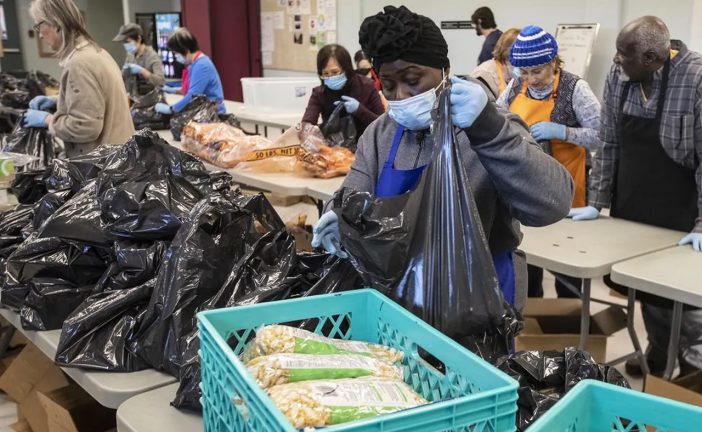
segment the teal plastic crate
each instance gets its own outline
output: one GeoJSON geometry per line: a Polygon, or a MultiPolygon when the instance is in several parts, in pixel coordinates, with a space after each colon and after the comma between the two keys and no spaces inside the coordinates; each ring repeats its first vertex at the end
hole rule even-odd
{"type": "Polygon", "coordinates": [[[414,390],[433,403],[397,413],[326,428],[328,432],[347,431],[419,431],[426,432],[460,430],[480,432],[503,432],[515,430],[516,405],[518,385],[514,380],[445,336],[375,290],[364,289],[348,292],[202,312],[198,314],[201,345],[203,425],[206,432],[242,431],[269,432],[295,430],[237,358],[258,327],[265,324],[282,324],[303,320],[312,320],[316,325],[316,333],[340,339],[352,339],[384,344],[402,351],[406,354],[403,363],[405,380],[414,390]],[[438,371],[421,358],[418,352],[419,346],[444,364],[445,374],[438,371]],[[227,343],[227,339],[238,341],[233,351],[227,343]]]}
{"type": "Polygon", "coordinates": [[[527,430],[527,432],[644,432],[650,431],[661,432],[687,432],[702,431],[702,408],[593,380],[584,380],[578,384],[531,426],[527,430]]]}

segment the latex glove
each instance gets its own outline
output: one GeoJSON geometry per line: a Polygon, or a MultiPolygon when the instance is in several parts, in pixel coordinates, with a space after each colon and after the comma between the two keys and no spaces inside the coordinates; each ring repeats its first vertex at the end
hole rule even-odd
{"type": "Polygon", "coordinates": [[[599,218],[599,210],[592,206],[585,206],[587,207],[572,208],[566,217],[571,218],[575,221],[592,220],[599,218]]]}
{"type": "Polygon", "coordinates": [[[30,109],[25,112],[22,123],[22,127],[43,128],[49,127],[46,122],[46,118],[49,114],[48,112],[37,110],[30,109]]]}
{"type": "Polygon", "coordinates": [[[159,102],[154,106],[154,110],[158,113],[169,115],[173,114],[172,113],[172,107],[165,103],[159,102]]]}
{"type": "Polygon", "coordinates": [[[463,129],[469,128],[483,111],[488,101],[487,95],[481,85],[469,81],[463,80],[454,76],[450,78],[452,83],[450,96],[451,110],[451,114],[454,125],[463,129]]]}
{"type": "Polygon", "coordinates": [[[329,253],[344,259],[349,256],[341,249],[339,226],[337,216],[333,211],[329,211],[322,215],[318,222],[313,229],[313,238],[311,245],[315,248],[322,246],[329,253]]]}
{"type": "Polygon", "coordinates": [[[690,233],[681,239],[678,245],[682,245],[691,244],[694,250],[699,251],[697,252],[702,252],[702,233],[690,233]]]}
{"type": "Polygon", "coordinates": [[[161,87],[161,90],[166,93],[173,94],[177,94],[178,91],[181,90],[182,87],[174,87],[165,85],[161,87]]]}
{"type": "Polygon", "coordinates": [[[124,68],[125,69],[129,69],[130,73],[134,75],[140,74],[143,68],[140,66],[136,64],[130,63],[125,63],[124,68]]]}
{"type": "Polygon", "coordinates": [[[33,110],[38,110],[45,111],[55,107],[56,105],[56,99],[46,96],[35,96],[29,103],[29,108],[33,110]]]}
{"type": "Polygon", "coordinates": [[[536,141],[549,140],[553,139],[564,140],[566,139],[566,127],[567,126],[551,122],[540,122],[531,126],[531,133],[533,137],[536,141]]]}
{"type": "Polygon", "coordinates": [[[342,101],[337,101],[333,104],[335,105],[339,105],[337,104],[343,103],[346,111],[347,113],[351,114],[358,110],[359,106],[360,106],[360,102],[353,98],[349,96],[341,96],[342,101]]]}

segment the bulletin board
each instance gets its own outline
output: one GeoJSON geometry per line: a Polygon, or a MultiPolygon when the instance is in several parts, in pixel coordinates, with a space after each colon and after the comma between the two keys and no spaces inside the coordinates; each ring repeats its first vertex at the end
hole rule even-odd
{"type": "Polygon", "coordinates": [[[600,25],[596,23],[590,24],[558,24],[555,37],[559,47],[558,53],[565,63],[564,69],[584,79],[589,68],[592,53],[592,49],[597,37],[600,25]]]}
{"type": "Polygon", "coordinates": [[[281,69],[308,72],[316,72],[316,58],[318,50],[324,45],[337,42],[337,0],[260,0],[261,42],[262,66],[267,69],[281,69]]]}

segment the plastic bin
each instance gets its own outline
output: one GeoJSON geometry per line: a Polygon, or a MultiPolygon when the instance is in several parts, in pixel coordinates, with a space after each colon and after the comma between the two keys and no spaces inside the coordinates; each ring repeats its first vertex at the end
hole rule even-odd
{"type": "Polygon", "coordinates": [[[247,110],[254,110],[258,113],[274,113],[278,115],[299,115],[305,110],[314,87],[321,85],[319,78],[291,78],[281,77],[279,78],[241,78],[243,97],[243,102],[247,110]]]}
{"type": "Polygon", "coordinates": [[[527,430],[527,432],[599,432],[603,431],[614,432],[689,432],[702,430],[702,408],[592,380],[584,380],[578,384],[531,426],[527,430]]]}
{"type": "Polygon", "coordinates": [[[246,343],[261,325],[308,320],[316,324],[315,333],[337,338],[360,340],[384,344],[406,352],[403,361],[405,380],[414,390],[433,403],[401,412],[326,428],[325,431],[435,431],[462,430],[504,432],[515,430],[516,405],[518,384],[508,376],[451,340],[375,290],[364,289],[344,293],[318,296],[202,312],[198,314],[200,330],[204,427],[206,432],[241,431],[271,432],[295,430],[255,381],[238,358],[246,343]],[[440,373],[418,355],[419,346],[443,363],[446,373],[440,373]],[[234,351],[228,346],[227,340],[237,342],[234,351]]]}

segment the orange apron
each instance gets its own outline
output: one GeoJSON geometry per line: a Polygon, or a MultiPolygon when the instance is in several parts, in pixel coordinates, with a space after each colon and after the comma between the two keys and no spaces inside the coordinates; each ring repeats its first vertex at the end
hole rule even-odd
{"type": "MultiPolygon", "coordinates": [[[[550,140],[552,156],[562,164],[572,176],[575,186],[575,192],[572,207],[586,207],[586,165],[587,149],[561,140],[550,140]]],[[[545,100],[537,100],[529,98],[526,94],[527,84],[525,80],[520,92],[509,106],[510,111],[518,115],[530,126],[540,122],[550,122],[555,103],[559,81],[560,74],[557,73],[554,80],[552,96],[545,100]]]]}

